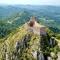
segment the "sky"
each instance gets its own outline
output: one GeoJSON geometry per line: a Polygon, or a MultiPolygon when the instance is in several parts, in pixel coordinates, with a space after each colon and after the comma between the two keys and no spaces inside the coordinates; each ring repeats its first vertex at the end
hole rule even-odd
{"type": "Polygon", "coordinates": [[[2,5],[6,5],[4,4],[9,5],[13,5],[17,4],[28,5],[56,5],[60,6],[60,0],[0,0],[0,4],[2,5]]]}

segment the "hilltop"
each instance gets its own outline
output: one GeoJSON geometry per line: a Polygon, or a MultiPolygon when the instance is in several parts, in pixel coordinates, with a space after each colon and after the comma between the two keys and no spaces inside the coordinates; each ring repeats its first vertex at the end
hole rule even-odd
{"type": "MultiPolygon", "coordinates": [[[[32,17],[30,21],[26,22],[26,23],[19,27],[14,31],[7,36],[8,37],[4,39],[6,40],[0,42],[0,60],[23,60],[21,59],[26,60],[36,60],[42,58],[40,57],[43,56],[42,60],[43,59],[45,59],[46,60],[49,55],[50,57],[51,52],[54,52],[55,54],[56,55],[58,51],[57,49],[58,47],[56,40],[55,42],[55,38],[54,38],[49,34],[50,32],[50,30],[46,27],[45,26],[38,23],[37,22],[35,19],[35,17],[32,17]],[[43,54],[41,55],[40,56],[40,53],[43,54]],[[37,55],[38,53],[38,57],[37,55]]],[[[55,55],[54,57],[56,58],[55,55]]]]}

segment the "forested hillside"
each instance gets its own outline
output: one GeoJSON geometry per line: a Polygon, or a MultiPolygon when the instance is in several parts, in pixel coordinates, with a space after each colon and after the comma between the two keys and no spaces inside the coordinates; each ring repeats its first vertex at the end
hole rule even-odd
{"type": "Polygon", "coordinates": [[[58,58],[59,56],[60,58],[60,53],[58,56],[58,54],[60,51],[60,7],[58,6],[39,6],[23,5],[10,5],[6,6],[0,6],[0,60],[49,60],[49,58],[53,60],[57,60],[58,58]],[[33,17],[32,19],[31,21],[31,17],[33,17]]]}
{"type": "Polygon", "coordinates": [[[60,7],[56,6],[35,6],[25,5],[27,6],[23,5],[18,5],[14,6],[16,5],[12,6],[8,5],[9,6],[0,6],[0,38],[2,38],[9,34],[10,34],[11,31],[15,30],[15,29],[23,24],[29,20],[31,16],[36,16],[37,19],[39,23],[40,23],[46,26],[51,29],[55,34],[56,32],[55,36],[56,35],[58,39],[60,39],[59,35],[60,37],[60,22],[59,24],[60,20],[60,17],[59,19],[60,15],[60,11],[59,13],[60,7]],[[13,27],[12,28],[12,26],[13,26],[13,27]],[[5,27],[6,27],[6,28],[5,29],[5,27]]]}

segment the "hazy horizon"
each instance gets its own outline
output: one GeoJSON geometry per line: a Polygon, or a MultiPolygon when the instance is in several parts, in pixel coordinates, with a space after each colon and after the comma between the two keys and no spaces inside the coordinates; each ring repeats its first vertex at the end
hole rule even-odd
{"type": "Polygon", "coordinates": [[[56,6],[60,6],[60,0],[0,0],[0,5],[47,5],[56,6]]]}

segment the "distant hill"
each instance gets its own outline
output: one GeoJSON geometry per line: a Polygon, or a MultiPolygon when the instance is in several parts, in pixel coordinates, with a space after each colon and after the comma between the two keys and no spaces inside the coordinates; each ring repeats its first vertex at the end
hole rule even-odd
{"type": "Polygon", "coordinates": [[[0,23],[1,21],[0,26],[0,37],[4,37],[9,34],[12,30],[14,30],[26,22],[29,21],[30,17],[32,16],[36,16],[37,19],[39,23],[40,23],[48,27],[52,30],[54,31],[52,32],[60,33],[60,22],[59,24],[60,20],[60,7],[58,6],[38,6],[24,5],[11,5],[13,6],[7,5],[9,6],[5,5],[7,6],[0,6],[0,23]],[[56,32],[55,30],[56,28],[56,32]],[[13,27],[12,28],[12,26],[13,26],[13,27]],[[6,27],[6,28],[5,29],[5,27],[6,27]],[[5,34],[5,32],[6,32],[6,33],[5,34]],[[9,33],[8,34],[8,32],[9,32],[9,33]]]}
{"type": "Polygon", "coordinates": [[[37,15],[35,16],[41,16],[39,17],[44,16],[49,18],[53,18],[55,20],[59,20],[59,16],[60,12],[58,11],[60,11],[60,7],[58,6],[37,6],[25,5],[17,5],[13,6],[0,6],[0,14],[2,17],[7,16],[8,16],[17,12],[23,11],[34,12],[30,14],[36,13],[35,14],[37,15]]]}

